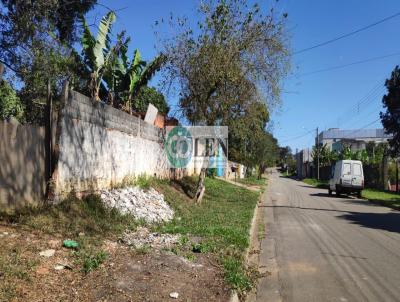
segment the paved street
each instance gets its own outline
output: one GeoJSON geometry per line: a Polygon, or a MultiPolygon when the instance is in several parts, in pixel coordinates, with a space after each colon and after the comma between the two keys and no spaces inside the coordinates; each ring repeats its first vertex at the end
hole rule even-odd
{"type": "Polygon", "coordinates": [[[262,243],[261,260],[261,268],[269,273],[260,281],[256,301],[400,301],[400,212],[371,204],[353,197],[329,197],[327,191],[311,187],[302,182],[280,177],[277,172],[269,176],[270,180],[263,206],[265,210],[267,235],[262,243]]]}

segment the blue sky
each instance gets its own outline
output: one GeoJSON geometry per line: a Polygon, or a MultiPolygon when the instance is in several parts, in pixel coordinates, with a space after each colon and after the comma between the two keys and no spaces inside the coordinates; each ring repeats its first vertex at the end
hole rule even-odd
{"type": "MultiPolygon", "coordinates": [[[[400,15],[386,22],[352,36],[319,48],[293,56],[292,61],[292,74],[284,82],[284,90],[281,107],[275,110],[272,115],[272,130],[282,146],[289,145],[293,151],[310,146],[314,143],[314,130],[317,126],[321,130],[333,127],[345,129],[354,129],[363,127],[378,119],[381,108],[381,99],[384,92],[384,79],[388,77],[396,64],[400,64],[400,55],[386,58],[335,70],[305,75],[322,69],[333,67],[400,52],[400,15]]],[[[288,29],[291,39],[291,47],[293,51],[311,46],[368,25],[400,11],[400,1],[396,0],[280,0],[276,5],[276,11],[288,12],[288,29]]],[[[199,1],[127,0],[111,1],[99,0],[101,4],[117,10],[117,21],[114,28],[114,32],[125,29],[132,38],[131,49],[138,48],[145,59],[150,59],[156,55],[156,39],[153,26],[155,21],[168,18],[171,11],[174,15],[187,16],[193,22],[197,21],[196,8],[199,1]]],[[[105,8],[98,6],[89,16],[89,19],[98,21],[105,12],[105,8]]],[[[382,124],[378,120],[366,128],[380,128],[382,124]]],[[[258,1],[263,6],[271,5],[272,1],[258,1]]],[[[175,104],[177,100],[171,97],[168,102],[175,104]]]]}

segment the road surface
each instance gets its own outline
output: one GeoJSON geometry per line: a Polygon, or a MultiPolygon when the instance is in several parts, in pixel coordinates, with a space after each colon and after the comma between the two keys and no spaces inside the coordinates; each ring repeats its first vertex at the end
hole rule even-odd
{"type": "Polygon", "coordinates": [[[282,177],[277,173],[273,173],[270,177],[267,193],[262,205],[266,222],[266,238],[261,242],[260,264],[267,276],[260,280],[257,292],[257,301],[380,301],[400,301],[400,212],[372,204],[354,197],[341,197],[329,196],[326,190],[311,187],[302,182],[282,177]]]}

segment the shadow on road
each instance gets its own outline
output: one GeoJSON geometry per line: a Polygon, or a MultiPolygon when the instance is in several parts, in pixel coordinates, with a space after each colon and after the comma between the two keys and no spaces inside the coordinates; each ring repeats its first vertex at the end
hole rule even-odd
{"type": "Polygon", "coordinates": [[[347,220],[353,224],[357,224],[361,226],[369,228],[386,230],[392,232],[400,233],[400,213],[374,213],[356,212],[341,210],[334,209],[312,208],[293,206],[270,206],[262,205],[258,207],[270,208],[274,208],[278,209],[280,208],[293,209],[305,210],[318,211],[324,211],[342,213],[347,213],[339,216],[336,216],[337,218],[347,220]]]}
{"type": "Polygon", "coordinates": [[[273,206],[261,205],[258,207],[265,208],[280,208],[295,209],[304,210],[321,211],[326,211],[344,213],[352,213],[356,214],[359,212],[353,212],[342,210],[331,209],[317,208],[312,208],[293,206],[273,206]]]}
{"type": "Polygon", "coordinates": [[[339,196],[335,194],[330,195],[327,193],[313,193],[308,195],[311,195],[309,196],[325,197],[335,198],[342,199],[348,199],[352,200],[351,198],[353,197],[346,195],[339,195],[339,196]]]}
{"type": "Polygon", "coordinates": [[[361,213],[352,212],[338,217],[342,219],[348,220],[352,223],[365,227],[376,229],[387,230],[385,231],[400,233],[400,213],[361,213]]]}

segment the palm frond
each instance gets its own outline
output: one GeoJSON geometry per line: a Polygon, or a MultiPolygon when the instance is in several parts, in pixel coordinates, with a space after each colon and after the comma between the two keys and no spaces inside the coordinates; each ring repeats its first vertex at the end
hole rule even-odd
{"type": "Polygon", "coordinates": [[[104,50],[109,49],[110,37],[109,37],[111,30],[112,25],[116,18],[116,14],[111,10],[108,14],[103,17],[99,25],[98,32],[96,38],[96,42],[93,49],[93,53],[95,57],[96,61],[96,66],[98,70],[104,65],[105,61],[104,54],[104,50]]]}
{"type": "Polygon", "coordinates": [[[133,95],[136,95],[141,87],[147,85],[148,81],[149,82],[156,72],[160,70],[162,66],[166,63],[167,59],[167,57],[163,54],[161,54],[148,64],[146,64],[146,65],[140,75],[140,76],[135,84],[135,87],[133,87],[132,92],[133,95]]]}
{"type": "Polygon", "coordinates": [[[83,32],[81,40],[82,48],[83,54],[84,52],[85,59],[89,61],[89,65],[94,66],[95,62],[95,57],[93,53],[93,49],[96,43],[96,41],[89,28],[84,17],[82,15],[81,20],[83,28],[83,32]]]}

